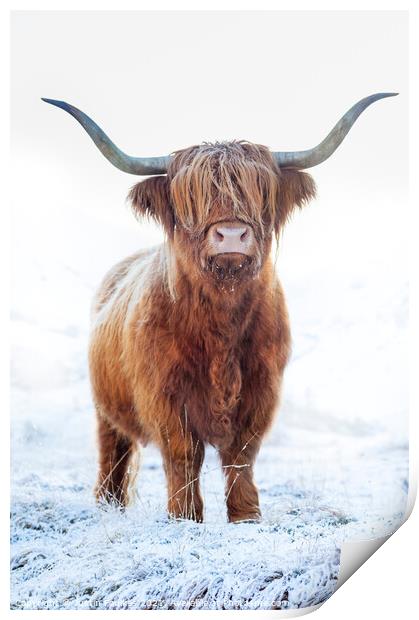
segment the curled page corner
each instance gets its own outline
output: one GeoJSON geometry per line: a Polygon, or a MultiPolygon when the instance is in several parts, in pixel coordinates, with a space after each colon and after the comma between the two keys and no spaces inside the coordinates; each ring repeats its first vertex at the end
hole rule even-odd
{"type": "MultiPolygon", "coordinates": [[[[278,613],[281,618],[291,618],[304,616],[315,611],[321,607],[326,601],[317,604],[299,608],[294,608],[279,610],[269,610],[263,611],[263,617],[274,620],[278,620],[278,613]]],[[[251,613],[250,610],[246,613],[251,613]]]]}
{"type": "MultiPolygon", "coordinates": [[[[349,541],[342,543],[340,555],[340,565],[335,592],[379,549],[399,528],[396,528],[396,530],[383,537],[368,540],[354,541],[349,541]]],[[[410,516],[416,499],[417,491],[417,481],[414,477],[410,476],[409,483],[409,488],[405,514],[399,526],[400,527],[405,523],[410,516]]]]}
{"type": "Polygon", "coordinates": [[[411,514],[416,501],[418,485],[418,480],[416,474],[416,469],[414,465],[413,458],[413,452],[414,451],[410,450],[410,460],[411,458],[410,467],[410,471],[408,491],[406,510],[404,518],[403,523],[409,518],[411,514]]]}
{"type": "Polygon", "coordinates": [[[340,564],[339,572],[335,592],[374,554],[390,537],[392,533],[384,537],[374,539],[359,541],[352,541],[344,542],[341,547],[340,564]]]}

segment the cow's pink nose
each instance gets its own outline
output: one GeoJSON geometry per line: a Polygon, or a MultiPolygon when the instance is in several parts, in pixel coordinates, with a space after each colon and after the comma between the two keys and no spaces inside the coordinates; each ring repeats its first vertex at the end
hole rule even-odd
{"type": "Polygon", "coordinates": [[[254,234],[251,227],[244,223],[224,222],[215,224],[211,226],[208,232],[208,240],[210,247],[210,253],[213,255],[227,253],[239,253],[247,255],[252,254],[254,243],[254,234]]]}

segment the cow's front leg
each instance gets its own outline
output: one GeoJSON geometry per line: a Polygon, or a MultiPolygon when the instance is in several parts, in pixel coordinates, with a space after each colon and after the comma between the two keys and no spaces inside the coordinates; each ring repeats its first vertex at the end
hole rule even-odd
{"type": "Polygon", "coordinates": [[[255,436],[244,436],[234,441],[233,445],[226,449],[221,449],[220,452],[221,461],[226,480],[225,494],[226,500],[228,519],[231,522],[260,520],[261,516],[258,493],[256,486],[253,479],[253,468],[260,444],[260,440],[255,436]]]}
{"type": "Polygon", "coordinates": [[[175,518],[191,519],[199,522],[203,522],[203,502],[200,491],[199,478],[204,456],[204,444],[191,433],[180,430],[176,432],[172,431],[162,435],[161,446],[167,482],[168,494],[168,514],[175,518]]]}

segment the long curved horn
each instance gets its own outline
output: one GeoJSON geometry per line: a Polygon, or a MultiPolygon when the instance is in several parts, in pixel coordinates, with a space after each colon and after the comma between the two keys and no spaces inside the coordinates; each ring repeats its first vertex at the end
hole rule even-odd
{"type": "Polygon", "coordinates": [[[377,100],[398,95],[398,93],[378,93],[369,96],[361,100],[352,107],[339,121],[322,142],[313,148],[305,151],[285,152],[273,152],[274,157],[280,167],[289,168],[306,169],[317,165],[323,162],[332,155],[344,139],[355,122],[362,112],[370,105],[377,100]]]}
{"type": "Polygon", "coordinates": [[[129,156],[120,150],[109,138],[95,122],[84,113],[75,107],[63,101],[42,98],[43,101],[58,107],[66,111],[74,117],[84,128],[103,155],[116,167],[125,172],[136,175],[150,175],[165,174],[170,161],[170,156],[164,157],[133,157],[129,156]]]}

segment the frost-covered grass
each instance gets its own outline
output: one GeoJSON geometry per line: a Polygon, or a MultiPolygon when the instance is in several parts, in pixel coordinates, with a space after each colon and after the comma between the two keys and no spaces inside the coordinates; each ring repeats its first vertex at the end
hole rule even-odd
{"type": "Polygon", "coordinates": [[[320,602],[332,594],[339,570],[339,544],[342,540],[378,537],[394,530],[402,519],[407,493],[407,445],[392,441],[386,433],[357,433],[343,426],[339,432],[323,430],[334,422],[312,412],[283,409],[259,456],[256,471],[264,520],[261,524],[226,524],[221,473],[215,452],[209,449],[202,477],[207,516],[203,524],[169,521],[165,514],[165,485],[159,452],[152,447],[145,449],[135,505],[123,514],[114,509],[96,509],[91,492],[96,472],[93,413],[83,368],[80,377],[66,369],[72,380],[69,387],[39,392],[35,410],[33,393],[21,387],[16,390],[13,444],[12,555],[12,607],[25,609],[138,608],[241,608],[259,609],[304,606],[320,602]]]}
{"type": "Polygon", "coordinates": [[[319,603],[331,595],[337,582],[341,541],[380,537],[395,530],[403,518],[408,487],[405,389],[406,290],[399,270],[389,279],[389,270],[377,263],[364,270],[319,272],[316,267],[299,272],[280,262],[292,320],[294,354],[285,378],[283,403],[276,422],[261,451],[256,468],[263,518],[262,523],[227,524],[222,479],[215,450],[208,448],[202,476],[206,512],[204,524],[169,520],[165,514],[166,494],[160,455],[151,445],[144,450],[135,504],[124,513],[94,506],[92,491],[96,474],[95,427],[87,377],[86,354],[89,302],[99,275],[113,259],[129,254],[139,233],[85,219],[83,231],[66,213],[50,217],[50,230],[59,225],[67,231],[60,241],[49,239],[30,256],[30,229],[18,237],[13,318],[14,329],[12,438],[11,603],[14,609],[128,609],[171,608],[260,609],[300,607],[319,603]],[[93,258],[83,253],[93,230],[99,231],[93,258]],[[76,253],[73,247],[76,236],[82,237],[76,253]]]}
{"type": "Polygon", "coordinates": [[[168,520],[165,514],[165,486],[160,457],[155,448],[145,450],[135,505],[122,514],[114,508],[98,509],[93,505],[92,490],[95,473],[95,458],[91,433],[91,412],[75,408],[60,425],[26,422],[15,432],[14,487],[12,522],[12,604],[14,608],[36,609],[129,608],[191,608],[248,609],[284,608],[317,604],[332,594],[339,570],[339,543],[345,539],[378,537],[395,529],[402,519],[406,495],[406,449],[404,445],[386,444],[383,437],[361,437],[295,428],[280,419],[261,453],[256,471],[264,518],[261,524],[227,524],[223,499],[223,486],[215,452],[210,450],[203,472],[202,480],[206,504],[206,518],[203,524],[168,520]]]}

